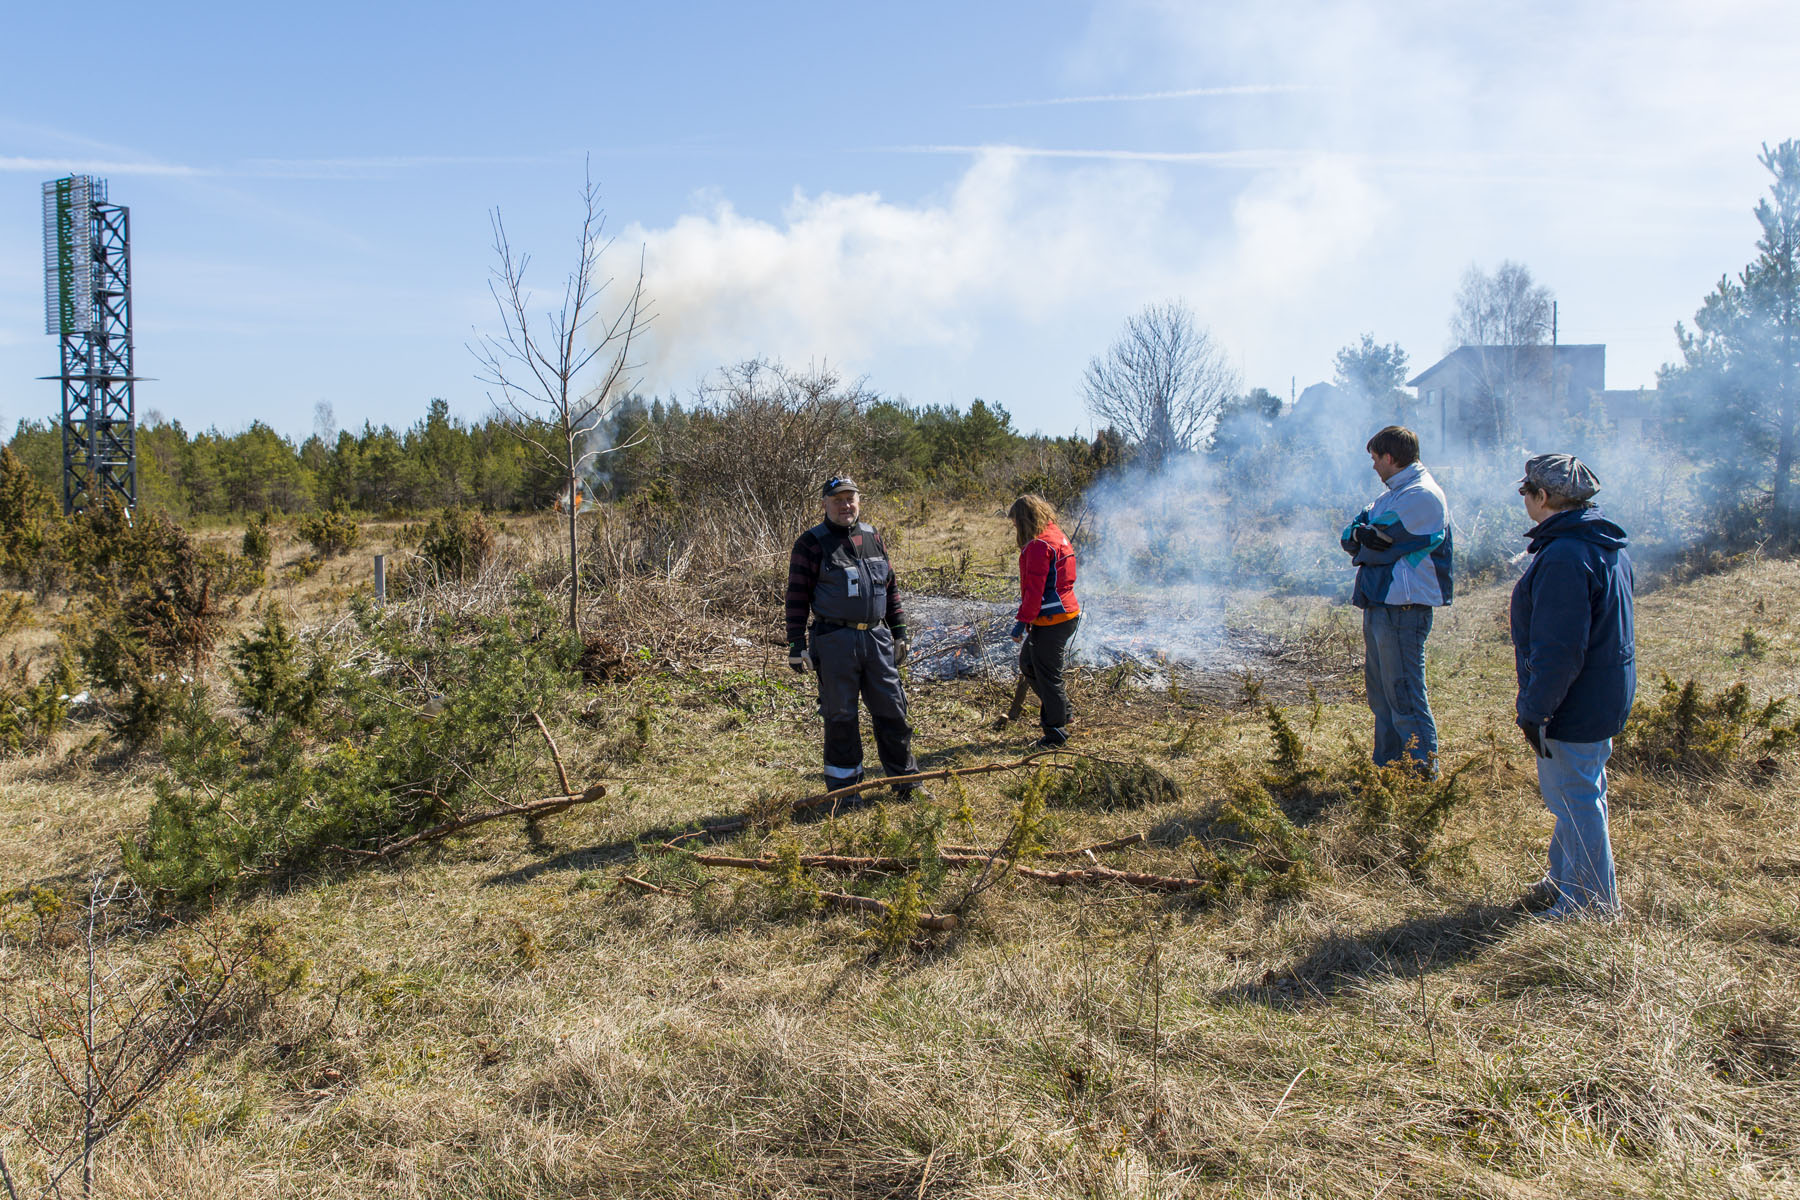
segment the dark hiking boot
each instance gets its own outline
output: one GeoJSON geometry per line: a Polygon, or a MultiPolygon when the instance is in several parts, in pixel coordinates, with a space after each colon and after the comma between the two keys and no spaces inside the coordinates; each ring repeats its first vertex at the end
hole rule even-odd
{"type": "Polygon", "coordinates": [[[1518,907],[1528,912],[1536,913],[1549,909],[1557,903],[1560,898],[1560,890],[1555,882],[1546,876],[1527,888],[1518,902],[1518,907]]]}

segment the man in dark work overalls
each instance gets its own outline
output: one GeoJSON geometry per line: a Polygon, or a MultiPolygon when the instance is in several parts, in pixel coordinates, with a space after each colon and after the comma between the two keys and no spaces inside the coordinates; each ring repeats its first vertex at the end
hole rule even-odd
{"type": "MultiPolygon", "coordinates": [[[[886,550],[877,531],[859,520],[860,493],[853,479],[833,476],[822,487],[824,520],[798,537],[791,554],[785,608],[790,667],[797,672],[816,670],[824,729],[824,776],[828,791],[848,786],[863,779],[863,750],[858,713],[858,695],[867,706],[884,772],[890,776],[916,774],[906,700],[898,673],[909,650],[903,607],[886,550]]],[[[918,784],[899,785],[901,796],[911,796],[918,784]]]]}

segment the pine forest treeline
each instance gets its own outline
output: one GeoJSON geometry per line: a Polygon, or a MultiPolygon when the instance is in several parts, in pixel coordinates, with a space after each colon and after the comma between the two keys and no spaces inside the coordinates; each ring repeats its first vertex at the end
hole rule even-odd
{"type": "MultiPolygon", "coordinates": [[[[375,515],[410,514],[453,507],[509,512],[543,510],[556,504],[563,480],[519,435],[547,433],[495,415],[470,423],[451,414],[445,400],[432,399],[423,418],[403,430],[369,424],[326,437],[316,433],[297,444],[259,420],[240,432],[191,432],[180,422],[151,415],[138,430],[140,507],[179,519],[301,513],[339,509],[375,515]]],[[[966,409],[878,400],[857,407],[864,452],[836,469],[867,472],[887,487],[971,491],[1018,478],[1056,488],[1046,472],[1079,485],[1105,450],[1077,437],[1056,439],[1018,434],[1006,409],[977,399],[966,409]]],[[[593,499],[653,498],[677,476],[666,468],[685,440],[719,415],[705,404],[686,409],[677,401],[632,396],[618,406],[607,427],[608,444],[624,447],[599,457],[587,483],[593,499]]],[[[61,443],[55,420],[20,421],[7,445],[53,495],[60,494],[61,443]]]]}

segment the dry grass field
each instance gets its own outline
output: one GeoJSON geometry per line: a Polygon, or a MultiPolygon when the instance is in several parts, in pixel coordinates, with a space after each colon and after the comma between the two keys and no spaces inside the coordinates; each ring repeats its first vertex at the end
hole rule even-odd
{"type": "MultiPolygon", "coordinates": [[[[529,825],[500,821],[376,866],[351,863],[250,892],[210,912],[141,921],[101,949],[121,989],[215,934],[261,928],[292,985],[222,1028],[97,1151],[96,1195],[143,1197],[1256,1197],[1800,1196],[1800,789],[1791,761],[1700,778],[1618,771],[1612,826],[1627,917],[1615,926],[1534,923],[1514,903],[1542,870],[1550,823],[1537,796],[1530,752],[1513,731],[1504,585],[1461,597],[1432,634],[1429,678],[1450,766],[1472,759],[1434,854],[1410,868],[1372,842],[1344,800],[1291,813],[1311,859],[1306,873],[1279,886],[1250,879],[1207,898],[1003,876],[965,905],[957,929],[889,935],[870,913],[813,907],[810,889],[840,882],[704,866],[660,843],[707,817],[774,812],[816,788],[820,731],[802,680],[786,671],[772,598],[766,625],[720,619],[704,655],[596,686],[550,724],[574,784],[605,781],[608,798],[529,825]]],[[[117,761],[78,723],[50,751],[0,764],[0,987],[13,1022],[51,980],[82,980],[78,906],[94,873],[115,874],[152,801],[155,760],[117,761]]],[[[1077,752],[1155,768],[1180,790],[1142,806],[1050,805],[1037,836],[1052,851],[1149,832],[1147,843],[1094,855],[1092,864],[1177,877],[1200,871],[1187,836],[1273,763],[1268,715],[1249,694],[1218,701],[1084,671],[1073,679],[1077,752]]],[[[1764,560],[1648,592],[1639,600],[1641,698],[1656,697],[1660,672],[1715,689],[1741,680],[1758,700],[1800,689],[1800,563],[1764,560]]],[[[932,828],[948,843],[999,846],[1035,787],[1023,770],[936,782],[926,803],[870,803],[818,821],[765,820],[729,837],[683,843],[715,855],[877,854],[932,828]]],[[[1282,707],[1311,764],[1343,764],[1368,732],[1349,617],[1322,604],[1241,597],[1231,616],[1305,650],[1318,695],[1282,707]]],[[[1011,689],[1001,680],[915,681],[910,690],[921,761],[928,770],[1016,760],[1034,731],[992,729],[1011,689]]],[[[0,1027],[0,1148],[25,1196],[45,1159],[34,1140],[66,1136],[74,1110],[39,1049],[17,1023],[0,1027]]],[[[1004,596],[1013,556],[998,512],[894,510],[901,575],[988,581],[1004,596]]],[[[332,622],[368,576],[368,547],[302,580],[282,573],[300,550],[278,541],[271,601],[315,625],[332,622]]],[[[922,884],[927,909],[952,910],[977,874],[955,869],[922,884]]],[[[548,525],[522,521],[507,536],[548,553],[548,525]]],[[[16,647],[41,652],[51,636],[42,627],[13,634],[16,647]]],[[[390,549],[399,529],[364,531],[390,549]]]]}

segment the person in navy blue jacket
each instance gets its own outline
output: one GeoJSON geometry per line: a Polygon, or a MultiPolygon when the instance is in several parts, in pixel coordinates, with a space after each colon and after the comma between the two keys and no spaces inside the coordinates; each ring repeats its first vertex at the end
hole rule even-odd
{"type": "Polygon", "coordinates": [[[1605,517],[1591,499],[1601,487],[1593,472],[1571,454],[1546,454],[1529,459],[1519,490],[1534,526],[1527,534],[1531,562],[1511,594],[1510,624],[1518,679],[1516,722],[1537,755],[1540,792],[1556,821],[1549,849],[1549,873],[1531,891],[1532,906],[1548,905],[1545,917],[1616,917],[1620,911],[1609,835],[1606,770],[1614,736],[1623,729],[1635,696],[1636,680],[1632,568],[1625,530],[1605,517]]]}

